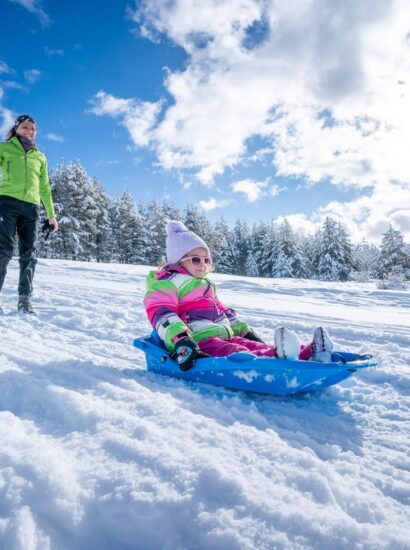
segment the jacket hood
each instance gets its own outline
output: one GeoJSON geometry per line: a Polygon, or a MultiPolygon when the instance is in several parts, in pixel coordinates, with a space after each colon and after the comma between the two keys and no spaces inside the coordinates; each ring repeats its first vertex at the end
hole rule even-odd
{"type": "Polygon", "coordinates": [[[167,277],[172,273],[178,273],[190,275],[188,271],[182,266],[179,264],[166,264],[162,266],[157,270],[155,275],[157,280],[160,280],[167,277]]]}

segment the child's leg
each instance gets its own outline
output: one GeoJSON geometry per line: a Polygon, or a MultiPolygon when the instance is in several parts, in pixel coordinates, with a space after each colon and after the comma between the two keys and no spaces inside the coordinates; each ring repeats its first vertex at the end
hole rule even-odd
{"type": "MultiPolygon", "coordinates": [[[[230,341],[226,341],[219,338],[210,338],[200,341],[198,345],[201,351],[213,357],[222,357],[227,356],[233,353],[242,352],[251,353],[258,356],[276,357],[276,348],[272,345],[249,340],[239,337],[233,337],[230,341]]],[[[301,345],[299,357],[300,360],[307,360],[311,358],[312,354],[312,349],[311,344],[307,345],[301,345]]]]}
{"type": "Polygon", "coordinates": [[[241,337],[232,337],[231,342],[235,344],[245,348],[245,350],[255,355],[259,356],[276,357],[276,350],[275,346],[268,344],[251,340],[246,339],[241,337]]]}
{"type": "Polygon", "coordinates": [[[236,338],[232,338],[230,341],[226,341],[219,338],[213,337],[215,338],[208,338],[197,343],[201,351],[213,357],[222,357],[227,356],[233,353],[242,352],[250,353],[250,349],[238,342],[235,342],[236,338]]]}
{"type": "MultiPolygon", "coordinates": [[[[258,356],[276,357],[276,350],[274,346],[269,344],[257,342],[249,340],[239,337],[233,337],[230,342],[236,342],[241,345],[246,347],[250,352],[258,356]]],[[[312,344],[304,345],[302,344],[300,347],[300,352],[298,358],[300,360],[309,360],[312,356],[312,344]]]]}
{"type": "Polygon", "coordinates": [[[302,344],[300,347],[300,352],[298,358],[300,360],[309,360],[312,356],[313,355],[312,344],[304,345],[302,344]]]}

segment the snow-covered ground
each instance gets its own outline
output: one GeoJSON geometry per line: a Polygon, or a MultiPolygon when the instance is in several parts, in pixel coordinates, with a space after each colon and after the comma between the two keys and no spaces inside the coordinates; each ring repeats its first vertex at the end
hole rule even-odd
{"type": "Polygon", "coordinates": [[[349,549],[410,549],[410,291],[378,291],[374,284],[313,282],[308,280],[256,279],[214,275],[222,301],[233,306],[268,340],[275,325],[284,323],[295,329],[304,341],[309,341],[314,324],[326,324],[339,349],[376,353],[380,367],[366,370],[323,392],[287,398],[257,396],[173,380],[146,372],[144,355],[132,346],[133,339],[149,331],[142,305],[147,267],[39,260],[34,303],[39,306],[39,318],[16,315],[17,261],[12,261],[1,298],[7,312],[0,320],[0,547],[13,550],[78,549],[349,549]]]}

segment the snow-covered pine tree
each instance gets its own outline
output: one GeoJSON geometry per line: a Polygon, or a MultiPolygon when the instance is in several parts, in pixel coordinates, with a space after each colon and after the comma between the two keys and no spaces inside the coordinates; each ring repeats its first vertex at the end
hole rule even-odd
{"type": "Polygon", "coordinates": [[[147,204],[143,214],[146,230],[149,237],[147,241],[145,255],[147,264],[154,266],[156,266],[165,259],[166,241],[166,222],[163,210],[160,204],[157,201],[153,200],[147,204]]]}
{"type": "Polygon", "coordinates": [[[164,221],[165,225],[166,221],[173,220],[181,220],[182,218],[180,210],[174,205],[166,201],[162,201],[161,208],[164,221]]]}
{"type": "Polygon", "coordinates": [[[235,260],[235,256],[232,244],[231,230],[222,216],[215,224],[214,228],[214,232],[217,238],[216,238],[212,254],[214,262],[215,270],[220,273],[235,273],[236,265],[235,260]]]}
{"type": "Polygon", "coordinates": [[[262,236],[262,242],[263,254],[261,257],[261,271],[265,277],[273,277],[273,266],[276,258],[277,250],[277,241],[278,237],[277,232],[277,228],[274,223],[271,222],[267,227],[266,230],[262,236]]]}
{"type": "Polygon", "coordinates": [[[395,229],[390,225],[386,233],[384,233],[382,241],[380,254],[379,275],[380,279],[385,279],[391,274],[399,275],[402,274],[404,278],[410,266],[410,259],[406,251],[406,246],[404,242],[404,238],[401,232],[395,229]]]}
{"type": "Polygon", "coordinates": [[[56,210],[60,225],[60,230],[53,237],[53,256],[77,260],[89,260],[95,256],[96,244],[96,225],[98,210],[93,195],[93,187],[90,179],[80,162],[77,160],[66,166],[60,162],[50,178],[56,210]]]}
{"type": "Polygon", "coordinates": [[[360,243],[355,246],[353,250],[353,260],[354,270],[353,275],[355,279],[364,282],[372,278],[376,278],[378,275],[378,268],[380,264],[380,250],[374,245],[369,244],[364,238],[360,243]]]}
{"type": "Polygon", "coordinates": [[[404,250],[406,257],[406,264],[404,272],[405,272],[405,278],[406,280],[410,280],[410,243],[405,243],[404,250]]]}
{"type": "Polygon", "coordinates": [[[270,224],[260,222],[253,226],[250,236],[248,257],[247,264],[247,274],[257,276],[268,276],[269,273],[265,271],[266,240],[270,230],[270,224]]]}
{"type": "Polygon", "coordinates": [[[300,246],[304,253],[304,255],[307,260],[308,278],[314,277],[318,275],[318,267],[320,255],[320,245],[321,233],[320,228],[316,228],[315,232],[312,234],[308,234],[301,237],[299,241],[300,246]]]}
{"type": "Polygon", "coordinates": [[[230,235],[231,239],[231,245],[233,253],[235,260],[235,264],[236,268],[234,274],[241,275],[246,275],[246,265],[248,257],[248,248],[250,232],[247,223],[242,221],[238,219],[235,223],[230,235]]]}
{"type": "Polygon", "coordinates": [[[111,221],[113,238],[115,245],[115,251],[116,261],[123,263],[139,264],[144,262],[145,256],[146,237],[144,223],[142,217],[130,192],[127,188],[120,198],[116,199],[111,210],[111,221]]]}
{"type": "Polygon", "coordinates": [[[272,275],[275,277],[298,277],[305,278],[308,274],[308,262],[301,249],[298,243],[295,235],[286,217],[278,228],[277,237],[273,251],[274,256],[272,259],[272,275]]]}
{"type": "Polygon", "coordinates": [[[213,229],[203,210],[189,203],[188,204],[183,213],[183,221],[187,227],[189,229],[201,237],[207,244],[213,256],[218,245],[218,237],[215,233],[214,229],[213,229]]]}
{"type": "Polygon", "coordinates": [[[339,274],[339,280],[343,281],[347,281],[354,266],[353,250],[353,246],[350,235],[347,230],[342,223],[338,222],[338,227],[340,244],[342,255],[342,265],[339,274]]]}
{"type": "Polygon", "coordinates": [[[110,200],[100,182],[94,177],[91,182],[92,183],[93,195],[97,210],[95,240],[95,258],[97,262],[110,262],[113,251],[111,247],[112,245],[112,228],[109,208],[110,206],[110,200]]]}
{"type": "Polygon", "coordinates": [[[352,251],[352,246],[347,232],[342,225],[330,217],[327,217],[324,222],[320,233],[320,237],[317,262],[317,274],[320,279],[327,280],[337,280],[346,281],[353,266],[352,251]]]}
{"type": "Polygon", "coordinates": [[[259,251],[258,246],[259,245],[258,238],[258,233],[256,225],[254,224],[250,233],[248,241],[248,253],[245,268],[247,276],[251,276],[255,277],[260,275],[259,264],[258,266],[257,256],[259,251]]]}

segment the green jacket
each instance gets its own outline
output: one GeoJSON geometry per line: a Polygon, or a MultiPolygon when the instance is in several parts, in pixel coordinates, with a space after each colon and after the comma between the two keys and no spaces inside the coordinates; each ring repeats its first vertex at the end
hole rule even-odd
{"type": "Polygon", "coordinates": [[[10,140],[5,142],[0,142],[0,165],[2,173],[2,178],[0,181],[0,195],[6,195],[27,202],[38,205],[42,202],[47,213],[48,218],[54,218],[55,214],[49,181],[46,156],[34,147],[27,152],[26,151],[16,136],[10,140]]]}

